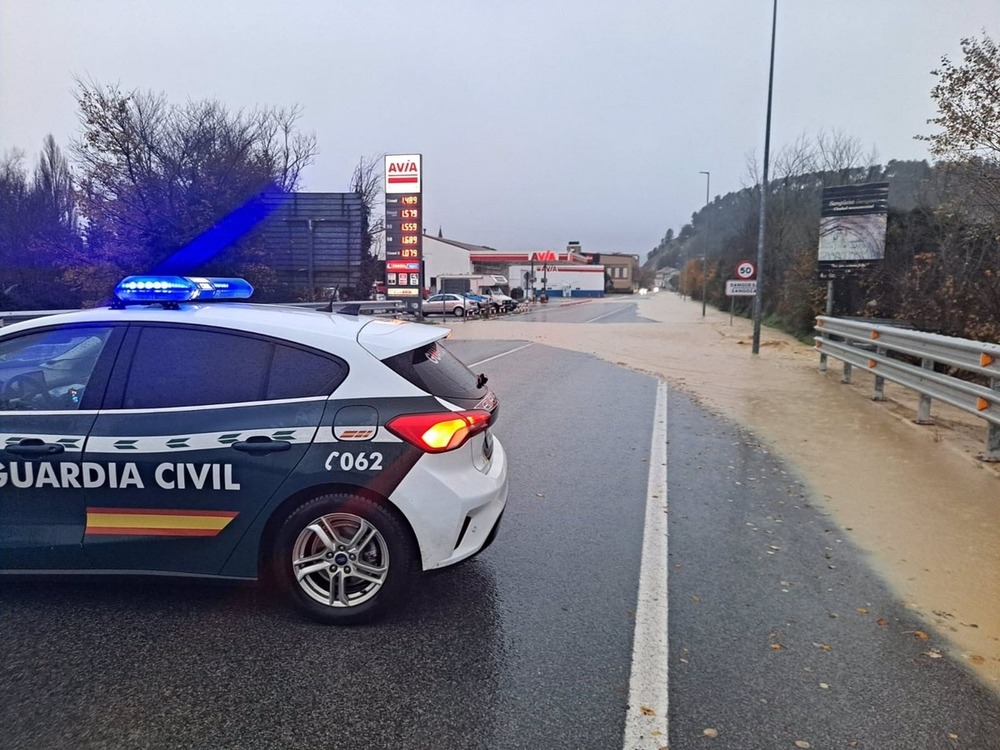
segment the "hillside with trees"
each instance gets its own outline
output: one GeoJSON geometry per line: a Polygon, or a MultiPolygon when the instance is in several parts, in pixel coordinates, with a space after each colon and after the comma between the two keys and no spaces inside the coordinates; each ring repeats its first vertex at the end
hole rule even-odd
{"type": "MultiPolygon", "coordinates": [[[[802,138],[777,152],[768,183],[763,299],[763,319],[802,337],[811,330],[814,317],[826,309],[826,282],[817,279],[817,261],[821,194],[824,187],[879,182],[889,182],[889,212],[884,261],[871,271],[836,283],[834,314],[904,320],[924,328],[980,340],[1000,341],[1000,86],[1000,49],[986,36],[962,41],[963,59],[956,63],[943,57],[932,93],[940,114],[929,122],[941,131],[919,138],[928,142],[936,163],[891,160],[882,165],[862,148],[858,139],[837,132],[802,138]]],[[[671,228],[648,256],[645,270],[678,269],[673,281],[678,291],[700,299],[705,266],[707,301],[722,308],[729,306],[724,284],[740,259],[756,259],[761,184],[755,162],[749,161],[747,187],[712,200],[675,234],[671,228]]],[[[749,314],[750,298],[738,298],[736,310],[749,314]]]]}

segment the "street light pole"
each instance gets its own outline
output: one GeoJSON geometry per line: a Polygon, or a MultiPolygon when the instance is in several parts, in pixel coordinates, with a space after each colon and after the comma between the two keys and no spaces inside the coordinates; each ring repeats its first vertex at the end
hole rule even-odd
{"type": "MultiPolygon", "coordinates": [[[[706,211],[706,244],[703,249],[703,273],[702,296],[702,317],[706,317],[707,291],[707,239],[708,235],[707,228],[707,223],[708,215],[706,211]]],[[[707,209],[710,199],[710,171],[701,171],[698,173],[706,175],[706,195],[705,204],[707,209]]]]}
{"type": "Polygon", "coordinates": [[[753,307],[753,326],[752,355],[759,355],[761,327],[762,296],[764,280],[764,259],[766,216],[766,199],[768,188],[770,135],[771,125],[774,61],[777,11],[777,0],[773,0],[772,32],[771,41],[768,93],[766,116],[764,159],[761,189],[759,226],[757,256],[757,284],[753,307]]]}

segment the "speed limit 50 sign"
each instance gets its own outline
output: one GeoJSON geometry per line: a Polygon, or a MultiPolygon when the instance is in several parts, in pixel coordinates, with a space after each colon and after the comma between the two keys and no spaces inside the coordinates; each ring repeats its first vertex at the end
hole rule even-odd
{"type": "Polygon", "coordinates": [[[737,265],[735,271],[737,279],[742,280],[742,281],[755,279],[756,275],[756,267],[753,262],[746,260],[742,260],[737,265]]]}

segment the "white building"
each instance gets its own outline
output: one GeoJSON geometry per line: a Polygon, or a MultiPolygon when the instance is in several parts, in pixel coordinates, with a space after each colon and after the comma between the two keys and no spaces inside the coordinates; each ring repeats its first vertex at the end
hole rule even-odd
{"type": "Polygon", "coordinates": [[[475,250],[483,250],[480,246],[470,245],[425,234],[422,239],[422,250],[424,262],[425,285],[434,293],[439,287],[437,277],[443,275],[472,274],[473,268],[470,253],[475,250]]]}
{"type": "Polygon", "coordinates": [[[544,287],[549,297],[570,296],[601,297],[605,291],[605,266],[601,264],[589,264],[586,257],[576,252],[578,245],[571,245],[566,252],[540,251],[509,252],[424,234],[422,240],[425,285],[433,293],[441,289],[437,277],[444,276],[479,274],[500,274],[509,278],[509,288],[522,287],[530,298],[532,285],[527,281],[532,268],[531,259],[535,258],[534,268],[535,278],[533,286],[537,298],[542,292],[544,287]]]}
{"type": "MultiPolygon", "coordinates": [[[[605,269],[603,265],[565,264],[548,262],[534,264],[534,283],[530,285],[536,298],[544,292],[550,297],[603,297],[605,289],[605,269]]],[[[532,268],[530,264],[517,264],[509,266],[509,278],[512,286],[524,286],[531,274],[532,268]]]]}

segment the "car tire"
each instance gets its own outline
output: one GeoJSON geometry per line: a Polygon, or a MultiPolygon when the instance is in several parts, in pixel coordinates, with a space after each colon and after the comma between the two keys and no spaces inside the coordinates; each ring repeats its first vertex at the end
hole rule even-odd
{"type": "Polygon", "coordinates": [[[325,624],[352,625],[370,621],[401,605],[411,590],[418,569],[416,551],[400,520],[381,504],[368,498],[347,494],[331,494],[314,498],[300,505],[289,513],[276,534],[270,561],[270,577],[286,597],[304,614],[325,624]]]}
{"type": "Polygon", "coordinates": [[[465,309],[457,305],[453,310],[453,314],[457,317],[464,317],[465,313],[465,309]]]}

